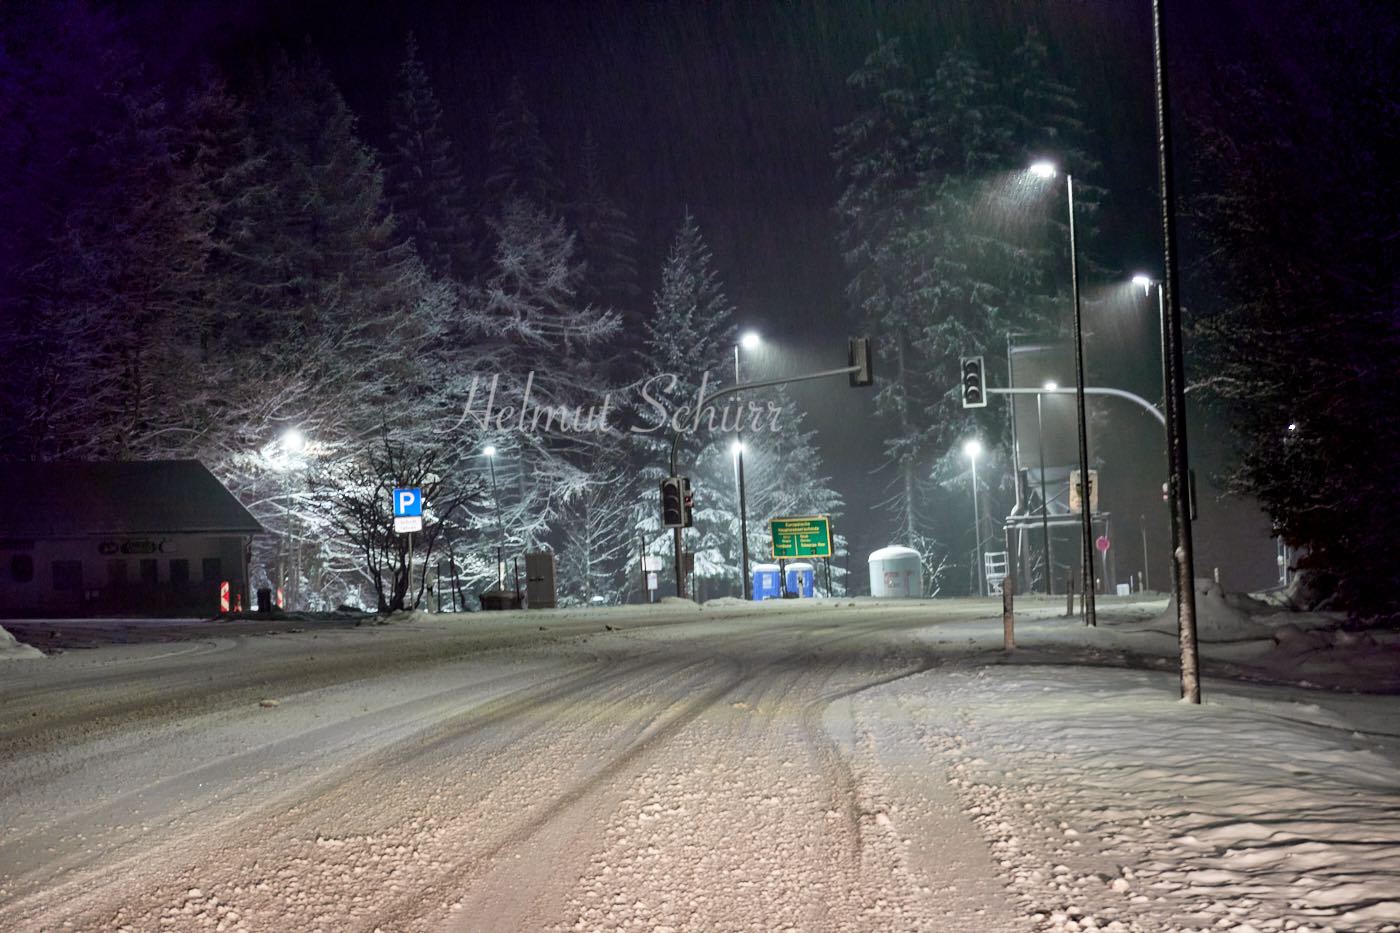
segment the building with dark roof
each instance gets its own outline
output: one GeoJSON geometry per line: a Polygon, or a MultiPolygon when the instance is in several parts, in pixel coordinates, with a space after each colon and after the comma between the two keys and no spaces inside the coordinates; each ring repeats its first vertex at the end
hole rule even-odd
{"type": "Polygon", "coordinates": [[[137,614],[209,616],[218,613],[225,593],[230,607],[249,608],[248,571],[252,537],[265,531],[248,511],[198,460],[0,464],[0,487],[6,491],[6,505],[0,512],[0,616],[137,614]]]}

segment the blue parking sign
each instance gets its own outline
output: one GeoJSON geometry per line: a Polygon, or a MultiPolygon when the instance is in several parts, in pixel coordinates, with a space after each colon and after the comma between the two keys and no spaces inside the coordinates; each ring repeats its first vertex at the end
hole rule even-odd
{"type": "Polygon", "coordinates": [[[392,505],[394,517],[414,517],[421,516],[423,503],[420,487],[405,487],[403,488],[394,488],[392,492],[392,505]]]}

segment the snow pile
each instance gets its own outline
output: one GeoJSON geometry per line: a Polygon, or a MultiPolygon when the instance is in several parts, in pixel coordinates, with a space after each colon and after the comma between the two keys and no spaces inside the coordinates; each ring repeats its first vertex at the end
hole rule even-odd
{"type": "MultiPolygon", "coordinates": [[[[1204,642],[1225,642],[1272,638],[1272,628],[1257,617],[1259,613],[1277,613],[1276,609],[1246,596],[1225,593],[1219,583],[1209,578],[1197,578],[1195,603],[1198,638],[1204,642]]],[[[1177,619],[1176,601],[1172,597],[1163,613],[1155,619],[1152,629],[1176,633],[1177,619]]]]}
{"type": "Polygon", "coordinates": [[[43,657],[42,653],[35,649],[18,641],[4,628],[0,627],[0,660],[10,660],[24,658],[43,657]]]}
{"type": "MultiPolygon", "coordinates": [[[[1393,697],[1352,700],[1356,714],[1323,713],[1315,703],[1297,701],[1276,688],[1239,698],[1216,691],[1202,708],[1175,702],[1162,675],[1108,670],[988,669],[952,677],[920,676],[883,690],[925,724],[922,745],[945,764],[950,783],[987,838],[1025,913],[1046,931],[1159,931],[1168,917],[1174,930],[1296,930],[1386,933],[1400,929],[1400,790],[1393,776],[1398,737],[1357,732],[1358,722],[1395,722],[1400,705],[1393,697]]],[[[881,698],[872,692],[862,699],[862,713],[880,730],[881,698]]]]}

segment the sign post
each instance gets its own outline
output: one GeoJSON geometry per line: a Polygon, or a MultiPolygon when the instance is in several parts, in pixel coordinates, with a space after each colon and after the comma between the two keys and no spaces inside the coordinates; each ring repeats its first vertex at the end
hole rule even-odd
{"type": "Polygon", "coordinates": [[[832,557],[830,518],[824,515],[820,516],[775,518],[770,520],[770,531],[774,559],[781,561],[793,559],[816,558],[828,558],[832,557]]]}
{"type": "Polygon", "coordinates": [[[394,529],[396,533],[408,534],[408,543],[406,567],[405,598],[412,587],[412,570],[413,532],[422,530],[423,524],[422,514],[423,504],[421,487],[397,487],[392,490],[391,506],[394,518],[394,529]]]}

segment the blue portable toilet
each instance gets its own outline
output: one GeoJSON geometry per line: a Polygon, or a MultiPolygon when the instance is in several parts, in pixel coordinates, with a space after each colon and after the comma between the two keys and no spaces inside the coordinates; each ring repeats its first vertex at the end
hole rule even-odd
{"type": "Polygon", "coordinates": [[[803,598],[812,598],[815,594],[815,575],[813,565],[806,563],[789,563],[786,568],[787,592],[803,598]]]}
{"type": "Polygon", "coordinates": [[[758,601],[781,598],[781,570],[778,564],[765,563],[751,564],[752,586],[752,600],[758,601]]]}

